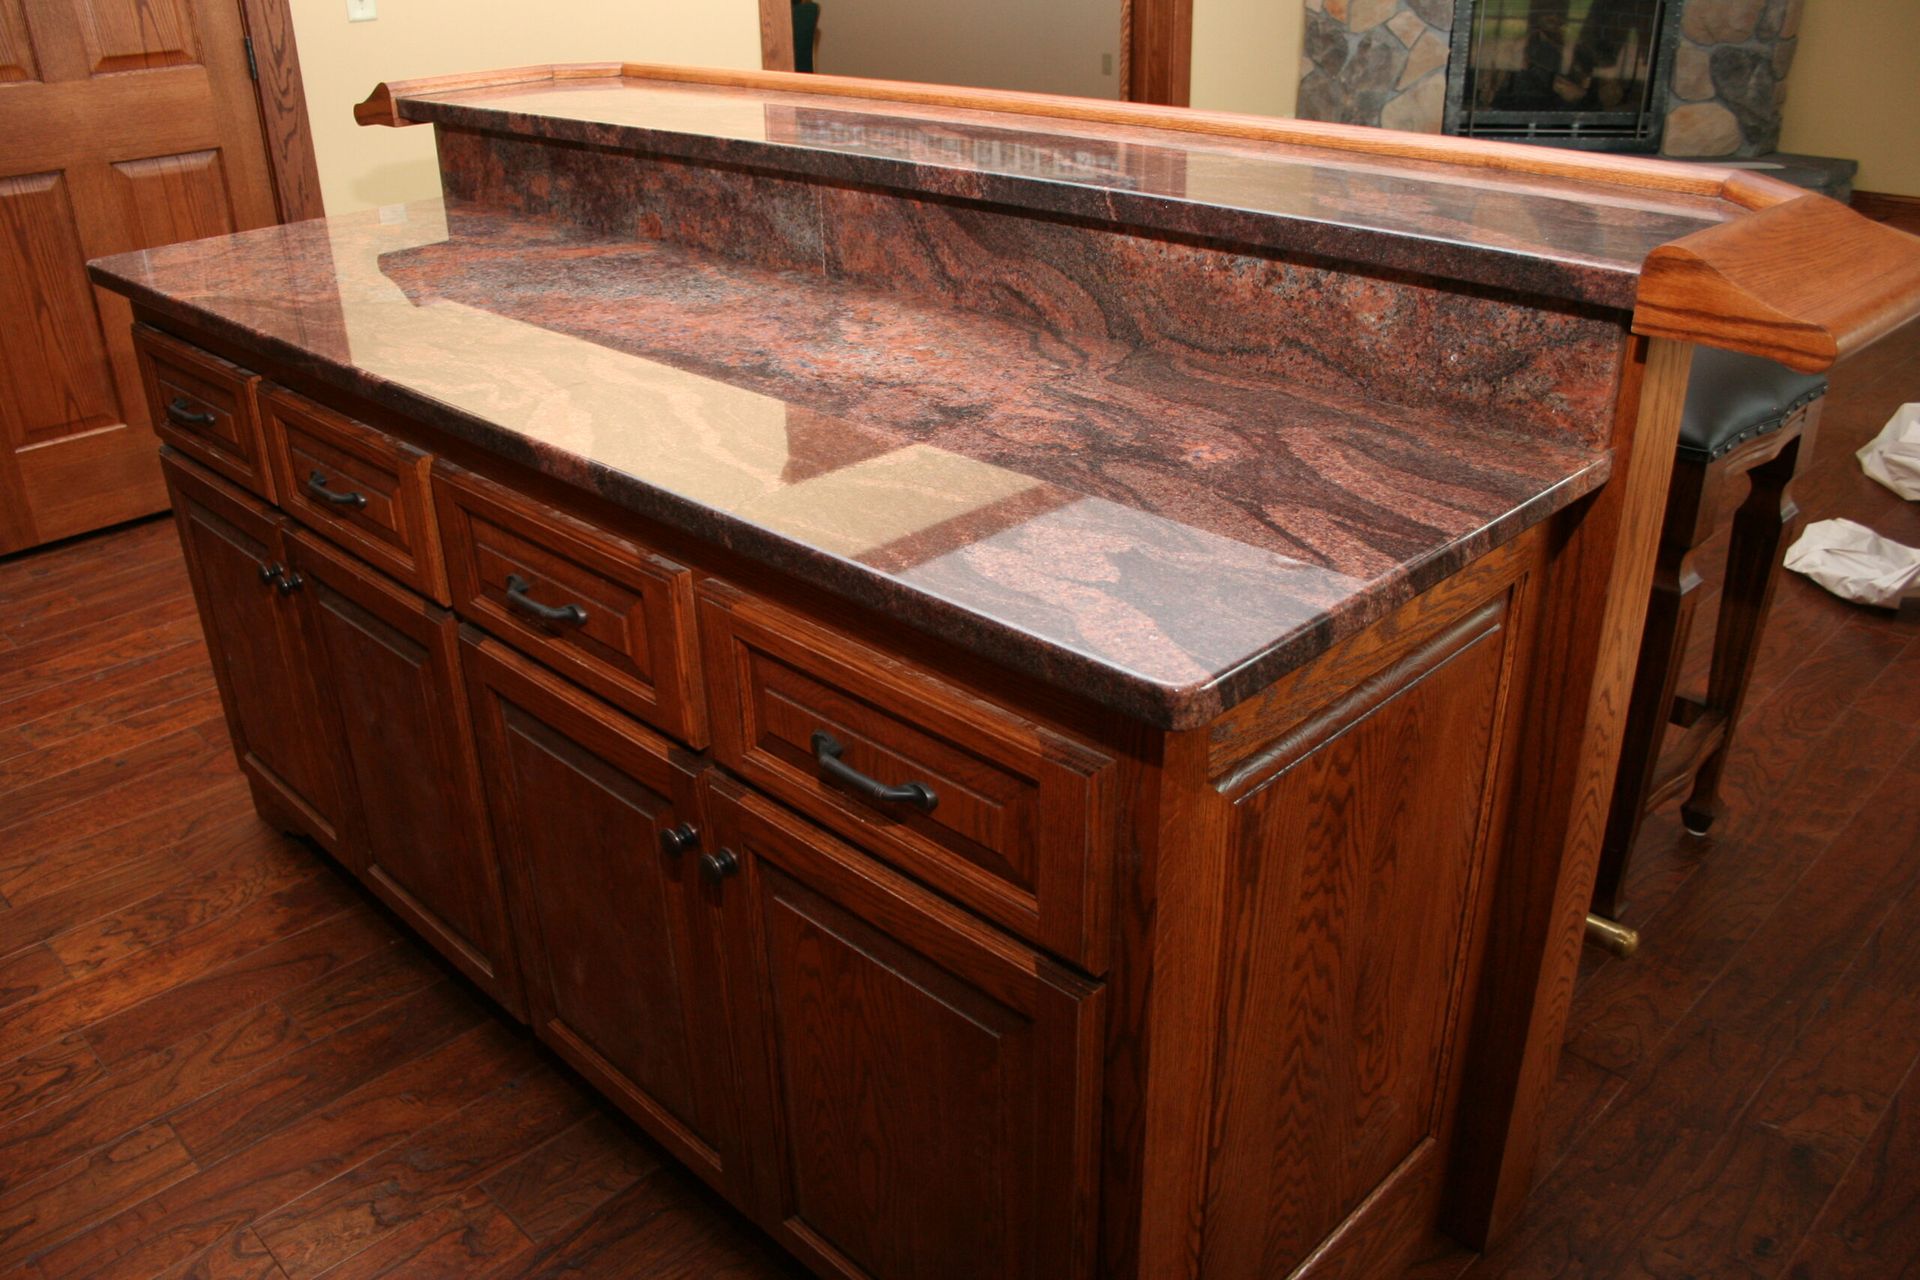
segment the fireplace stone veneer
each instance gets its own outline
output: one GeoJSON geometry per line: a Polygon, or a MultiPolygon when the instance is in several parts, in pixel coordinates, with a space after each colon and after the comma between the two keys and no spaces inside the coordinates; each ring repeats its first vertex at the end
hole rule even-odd
{"type": "MultiPolygon", "coordinates": [[[[1683,6],[1672,46],[1661,50],[1657,74],[1666,93],[1666,115],[1660,137],[1660,153],[1680,158],[1753,157],[1772,153],[1777,148],[1789,73],[1796,49],[1804,0],[1677,0],[1683,6]]],[[[1457,21],[1453,0],[1307,0],[1298,110],[1300,118],[1427,132],[1445,130],[1448,83],[1457,21]]]]}

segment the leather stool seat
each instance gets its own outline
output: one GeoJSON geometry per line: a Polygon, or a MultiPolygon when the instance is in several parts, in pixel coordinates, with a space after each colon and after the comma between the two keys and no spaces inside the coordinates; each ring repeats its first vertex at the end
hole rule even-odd
{"type": "Polygon", "coordinates": [[[1702,346],[1696,350],[1680,429],[1678,454],[1685,461],[1711,462],[1745,441],[1778,429],[1797,410],[1826,393],[1828,383],[1824,376],[1798,372],[1771,360],[1702,346]]]}

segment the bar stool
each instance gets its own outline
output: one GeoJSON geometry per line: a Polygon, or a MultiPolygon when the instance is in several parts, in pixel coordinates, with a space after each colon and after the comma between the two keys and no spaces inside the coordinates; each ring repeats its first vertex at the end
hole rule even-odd
{"type": "Polygon", "coordinates": [[[1638,936],[1616,924],[1631,853],[1645,814],[1691,785],[1680,812],[1687,831],[1703,835],[1721,811],[1718,790],[1726,755],[1739,717],[1784,551],[1801,521],[1788,489],[1804,458],[1810,455],[1826,380],[1756,357],[1701,346],[1695,351],[1643,635],[1589,921],[1590,935],[1616,952],[1629,954],[1638,936]],[[1750,476],[1750,493],[1734,514],[1705,699],[1675,698],[1675,687],[1690,630],[1700,579],[1693,566],[1694,551],[1714,533],[1715,492],[1733,477],[1750,476]],[[1684,730],[1673,747],[1661,750],[1669,722],[1684,730]]]}

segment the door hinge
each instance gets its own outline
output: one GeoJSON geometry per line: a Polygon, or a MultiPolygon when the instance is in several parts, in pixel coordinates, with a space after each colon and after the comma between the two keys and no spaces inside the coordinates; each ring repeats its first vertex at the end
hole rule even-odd
{"type": "Polygon", "coordinates": [[[253,42],[250,35],[243,36],[243,41],[249,75],[252,80],[258,81],[259,77],[253,42]]]}

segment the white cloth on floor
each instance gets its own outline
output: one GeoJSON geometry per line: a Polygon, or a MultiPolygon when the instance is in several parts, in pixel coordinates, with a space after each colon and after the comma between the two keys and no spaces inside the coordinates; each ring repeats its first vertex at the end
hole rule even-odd
{"type": "Polygon", "coordinates": [[[1785,555],[1784,567],[1808,576],[1834,594],[1851,601],[1888,608],[1898,608],[1904,597],[1920,597],[1920,550],[1882,538],[1867,527],[1846,519],[1830,519],[1809,524],[1785,555]]]}
{"type": "Polygon", "coordinates": [[[1900,407],[1877,436],[1862,447],[1856,454],[1864,473],[1908,500],[1920,500],[1920,403],[1909,403],[1900,407]]]}

